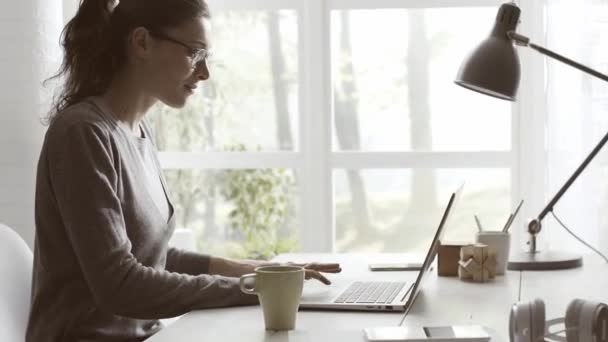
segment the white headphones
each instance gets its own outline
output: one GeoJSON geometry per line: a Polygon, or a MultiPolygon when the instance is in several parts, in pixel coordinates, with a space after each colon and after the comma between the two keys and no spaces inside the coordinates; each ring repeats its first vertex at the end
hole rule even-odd
{"type": "Polygon", "coordinates": [[[509,333],[511,342],[540,342],[545,341],[545,337],[549,337],[554,340],[558,341],[577,342],[608,342],[608,305],[598,302],[588,301],[580,299],[575,299],[568,305],[565,317],[552,320],[545,322],[545,305],[543,301],[538,298],[532,301],[514,304],[510,312],[509,333]],[[565,323],[566,338],[555,333],[549,333],[549,326],[563,322],[565,323]]]}

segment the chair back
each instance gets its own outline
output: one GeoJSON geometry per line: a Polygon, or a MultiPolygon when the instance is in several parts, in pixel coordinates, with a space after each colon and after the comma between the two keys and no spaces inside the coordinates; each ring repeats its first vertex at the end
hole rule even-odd
{"type": "Polygon", "coordinates": [[[4,225],[0,224],[0,341],[25,341],[25,334],[29,315],[33,261],[33,255],[27,244],[15,231],[4,225]]]}

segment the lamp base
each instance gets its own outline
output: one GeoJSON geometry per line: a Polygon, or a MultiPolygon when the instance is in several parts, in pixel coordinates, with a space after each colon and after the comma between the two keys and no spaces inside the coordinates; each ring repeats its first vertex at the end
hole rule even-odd
{"type": "Polygon", "coordinates": [[[511,256],[507,266],[508,270],[555,270],[576,268],[582,266],[582,256],[567,253],[557,252],[552,252],[540,252],[532,253],[528,252],[515,254],[511,256]]]}

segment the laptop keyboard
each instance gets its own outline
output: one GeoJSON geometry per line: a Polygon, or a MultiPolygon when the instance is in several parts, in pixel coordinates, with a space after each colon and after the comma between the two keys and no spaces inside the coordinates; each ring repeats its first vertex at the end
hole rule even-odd
{"type": "Polygon", "coordinates": [[[391,303],[405,285],[405,282],[353,282],[333,303],[391,303]]]}

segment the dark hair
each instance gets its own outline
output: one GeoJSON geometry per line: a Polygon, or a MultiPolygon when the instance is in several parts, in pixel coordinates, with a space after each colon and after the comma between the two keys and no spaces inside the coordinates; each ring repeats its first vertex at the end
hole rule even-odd
{"type": "Polygon", "coordinates": [[[159,30],[176,26],[190,19],[210,16],[208,7],[204,0],[122,0],[115,6],[116,0],[81,0],[77,13],[64,28],[61,35],[61,44],[64,50],[63,62],[58,73],[46,81],[61,78],[63,83],[53,102],[53,107],[47,118],[49,124],[63,109],[90,96],[102,94],[109,85],[113,76],[126,64],[126,38],[136,27],[145,27],[151,30],[159,30]]]}

